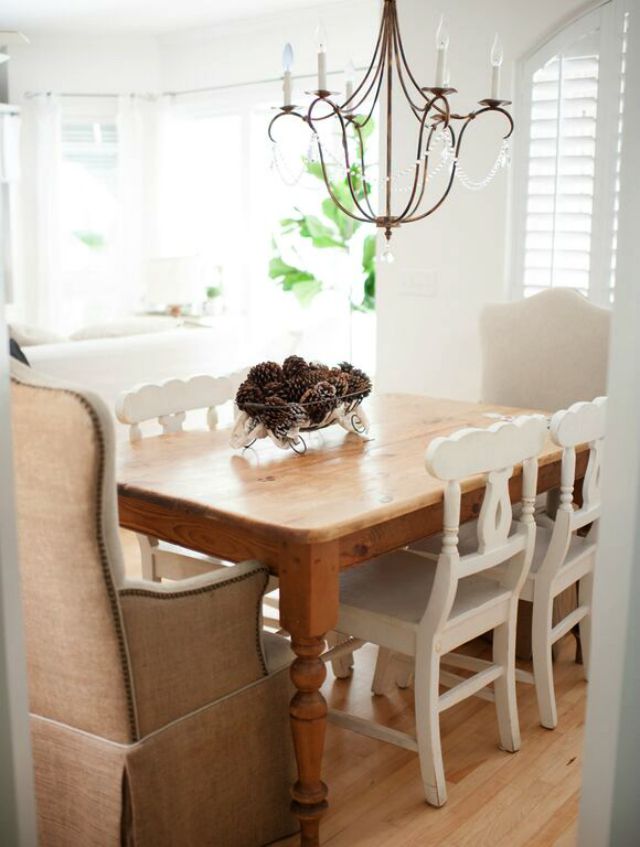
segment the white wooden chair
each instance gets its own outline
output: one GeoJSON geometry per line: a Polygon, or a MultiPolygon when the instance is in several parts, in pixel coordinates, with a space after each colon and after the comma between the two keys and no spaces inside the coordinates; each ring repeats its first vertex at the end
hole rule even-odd
{"type": "MultiPolygon", "coordinates": [[[[539,516],[532,566],[524,583],[520,598],[532,603],[532,646],[534,674],[517,669],[516,676],[520,682],[535,683],[541,724],[551,730],[558,724],[553,679],[552,648],[557,641],[579,625],[585,680],[589,672],[592,585],[601,503],[601,466],[606,424],[606,398],[600,397],[591,402],[581,402],[555,414],[551,422],[551,438],[563,449],[560,498],[554,521],[545,515],[539,516]],[[582,493],[582,506],[574,504],[576,445],[589,443],[590,451],[582,493]],[[577,587],[578,606],[559,619],[554,617],[554,599],[573,584],[577,587]],[[577,534],[588,528],[588,535],[577,534]]],[[[458,547],[463,554],[471,550],[477,542],[478,522],[474,521],[462,525],[458,547]]],[[[416,546],[428,558],[436,561],[442,536],[433,536],[416,546]]],[[[381,656],[379,674],[402,674],[399,657],[381,656]]],[[[498,567],[488,575],[500,576],[502,568],[498,567]]]]}
{"type": "MultiPolygon", "coordinates": [[[[209,428],[214,429],[218,422],[218,407],[234,399],[238,387],[246,375],[246,370],[223,377],[199,375],[186,380],[172,379],[159,384],[142,384],[121,395],[116,406],[116,417],[120,422],[129,426],[129,436],[132,443],[143,438],[142,425],[156,419],[165,435],[181,432],[188,412],[205,409],[209,428]]],[[[145,580],[159,581],[163,578],[174,580],[192,577],[222,566],[222,561],[157,540],[149,536],[137,534],[142,560],[142,575],[145,580]]]]}
{"type": "Polygon", "coordinates": [[[533,603],[532,640],[534,675],[517,672],[520,681],[535,682],[541,725],[550,729],[557,727],[557,712],[553,676],[552,646],[579,623],[584,675],[588,680],[590,653],[592,588],[601,506],[601,468],[606,425],[606,397],[601,397],[591,402],[578,403],[552,416],[551,433],[554,442],[563,448],[561,476],[560,501],[554,521],[539,527],[532,566],[522,590],[521,597],[533,603]],[[578,507],[574,502],[576,446],[588,442],[590,450],[587,469],[582,488],[582,504],[578,507]],[[553,606],[555,597],[571,585],[577,585],[578,606],[561,620],[553,622],[553,606]],[[577,534],[588,527],[587,535],[577,534]]]}
{"type": "Polygon", "coordinates": [[[427,470],[447,483],[444,495],[444,530],[438,562],[415,552],[403,549],[380,557],[342,574],[338,632],[351,636],[351,641],[325,652],[324,661],[331,661],[370,641],[389,651],[415,657],[416,737],[332,709],[329,719],[345,727],[419,752],[425,795],[429,803],[438,807],[446,802],[446,787],[440,742],[439,713],[493,683],[501,747],[512,752],[521,747],[515,690],[515,640],[518,597],[532,560],[536,528],[533,515],[537,478],[537,460],[546,436],[545,420],[537,415],[494,425],[487,429],[466,429],[431,442],[426,455],[427,470]],[[486,490],[480,514],[476,549],[462,557],[458,549],[461,497],[460,480],[480,473],[485,476],[486,490]],[[493,660],[468,679],[439,669],[441,665],[468,668],[472,660],[452,650],[487,631],[493,631],[493,660]],[[521,515],[511,534],[513,513],[509,495],[509,479],[518,463],[523,463],[523,494],[521,515]],[[505,570],[497,578],[489,579],[482,575],[502,562],[505,570]],[[439,696],[439,685],[451,686],[447,692],[439,696]]]}
{"type": "MultiPolygon", "coordinates": [[[[238,387],[246,377],[246,369],[224,377],[214,377],[207,375],[198,375],[186,380],[173,379],[157,385],[149,384],[141,385],[121,395],[116,408],[116,416],[120,422],[130,426],[129,435],[132,443],[143,438],[142,425],[157,418],[164,435],[180,433],[188,412],[205,409],[208,428],[213,429],[218,425],[218,407],[234,399],[238,387]]],[[[199,575],[231,564],[209,556],[168,543],[147,535],[136,534],[141,552],[141,566],[144,579],[158,582],[164,579],[179,580],[199,575]]],[[[271,576],[264,601],[267,610],[262,619],[266,627],[279,630],[277,588],[277,580],[271,576]]]]}

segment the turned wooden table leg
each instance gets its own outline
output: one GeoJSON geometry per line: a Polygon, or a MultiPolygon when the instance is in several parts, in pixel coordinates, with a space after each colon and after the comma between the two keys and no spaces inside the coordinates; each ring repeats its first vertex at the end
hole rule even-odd
{"type": "Polygon", "coordinates": [[[321,779],[321,769],[326,727],[327,703],[319,690],[326,676],[325,664],[318,658],[324,649],[324,638],[292,639],[292,648],[297,657],[291,666],[291,678],[297,690],[290,704],[291,725],[298,767],[298,780],[292,788],[292,810],[301,823],[301,846],[314,847],[319,844],[319,821],[327,807],[327,787],[321,779]]]}
{"type": "Polygon", "coordinates": [[[290,704],[291,726],[298,770],[298,778],[292,789],[292,810],[300,822],[302,847],[316,847],[320,844],[319,827],[321,818],[328,806],[327,800],[328,790],[321,778],[322,760],[326,728],[327,704],[320,690],[326,676],[326,667],[319,657],[325,648],[324,633],[334,628],[337,621],[339,589],[337,544],[305,545],[287,543],[282,546],[279,568],[280,588],[280,614],[283,627],[291,634],[293,650],[296,656],[291,668],[291,678],[296,690],[290,704]]]}

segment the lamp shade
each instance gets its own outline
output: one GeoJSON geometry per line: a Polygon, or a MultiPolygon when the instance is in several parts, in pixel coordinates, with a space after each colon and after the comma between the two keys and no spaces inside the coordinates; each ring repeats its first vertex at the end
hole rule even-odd
{"type": "Polygon", "coordinates": [[[185,305],[203,298],[202,279],[199,257],[177,257],[155,258],[148,261],[146,273],[146,288],[147,298],[152,304],[175,305],[185,305]]]}

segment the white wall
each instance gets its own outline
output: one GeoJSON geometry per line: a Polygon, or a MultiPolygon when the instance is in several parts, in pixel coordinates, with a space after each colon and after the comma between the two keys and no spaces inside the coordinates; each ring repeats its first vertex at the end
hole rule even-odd
{"type": "Polygon", "coordinates": [[[85,92],[120,93],[157,91],[160,83],[159,50],[157,39],[151,35],[112,34],[101,36],[91,34],[29,33],[31,44],[12,48],[9,79],[11,101],[17,104],[23,102],[25,91],[43,91],[79,93],[85,92]]]}
{"type": "MultiPolygon", "coordinates": [[[[393,236],[394,265],[381,268],[379,283],[377,385],[380,390],[423,392],[433,395],[472,399],[479,397],[480,371],[477,320],[483,303],[504,300],[507,295],[507,264],[508,179],[503,171],[486,190],[472,193],[457,183],[443,206],[425,221],[406,225],[393,236]],[[418,271],[425,282],[424,297],[402,291],[408,273],[418,271]]],[[[528,0],[454,0],[436,5],[419,0],[398,0],[400,23],[412,21],[402,29],[410,64],[416,69],[418,78],[428,84],[434,77],[434,37],[441,9],[446,11],[451,36],[450,53],[451,84],[461,92],[454,96],[457,109],[466,109],[489,93],[489,52],[496,29],[504,42],[503,94],[512,98],[515,62],[568,17],[586,4],[580,0],[538,0],[534,4],[528,0]]],[[[495,159],[499,146],[501,125],[485,118],[469,129],[463,160],[471,177],[481,178],[495,159]]],[[[398,130],[404,141],[416,138],[414,118],[405,117],[398,130]]]]}
{"type": "MultiPolygon", "coordinates": [[[[328,67],[330,71],[342,71],[351,58],[357,66],[367,63],[374,46],[374,37],[378,23],[377,0],[345,0],[341,3],[293,9],[285,14],[244,20],[209,29],[194,30],[160,37],[163,46],[162,81],[165,90],[181,90],[221,84],[228,85],[278,78],[282,74],[281,59],[284,43],[291,42],[295,52],[294,76],[316,72],[316,27],[321,20],[327,32],[328,67]]],[[[309,81],[297,85],[298,95],[309,89],[309,81]]]]}

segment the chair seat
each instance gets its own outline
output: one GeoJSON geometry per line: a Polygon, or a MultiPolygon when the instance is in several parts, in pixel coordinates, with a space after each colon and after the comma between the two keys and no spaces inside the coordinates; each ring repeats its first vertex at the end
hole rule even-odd
{"type": "MultiPolygon", "coordinates": [[[[376,616],[388,623],[416,629],[426,609],[434,583],[437,563],[405,549],[378,557],[361,566],[346,571],[341,575],[340,592],[341,590],[338,630],[366,639],[359,625],[364,613],[369,617],[376,616]]],[[[508,593],[494,580],[479,576],[471,576],[460,581],[450,618],[452,623],[485,603],[498,602],[508,597],[508,593]]]]}
{"type": "MultiPolygon", "coordinates": [[[[552,536],[552,529],[538,525],[536,529],[536,537],[532,563],[526,580],[533,581],[546,555],[552,536]]],[[[583,537],[573,534],[566,558],[559,573],[575,564],[579,559],[595,550],[595,543],[587,537],[583,537]]],[[[478,543],[477,534],[477,521],[473,520],[460,525],[458,549],[462,556],[474,552],[477,548],[478,543]]],[[[438,534],[411,544],[411,549],[427,554],[433,561],[437,561],[442,545],[442,534],[438,534]]],[[[490,573],[497,575],[503,565],[493,569],[490,573]]],[[[512,534],[516,529],[517,523],[513,522],[511,529],[512,534]]]]}

